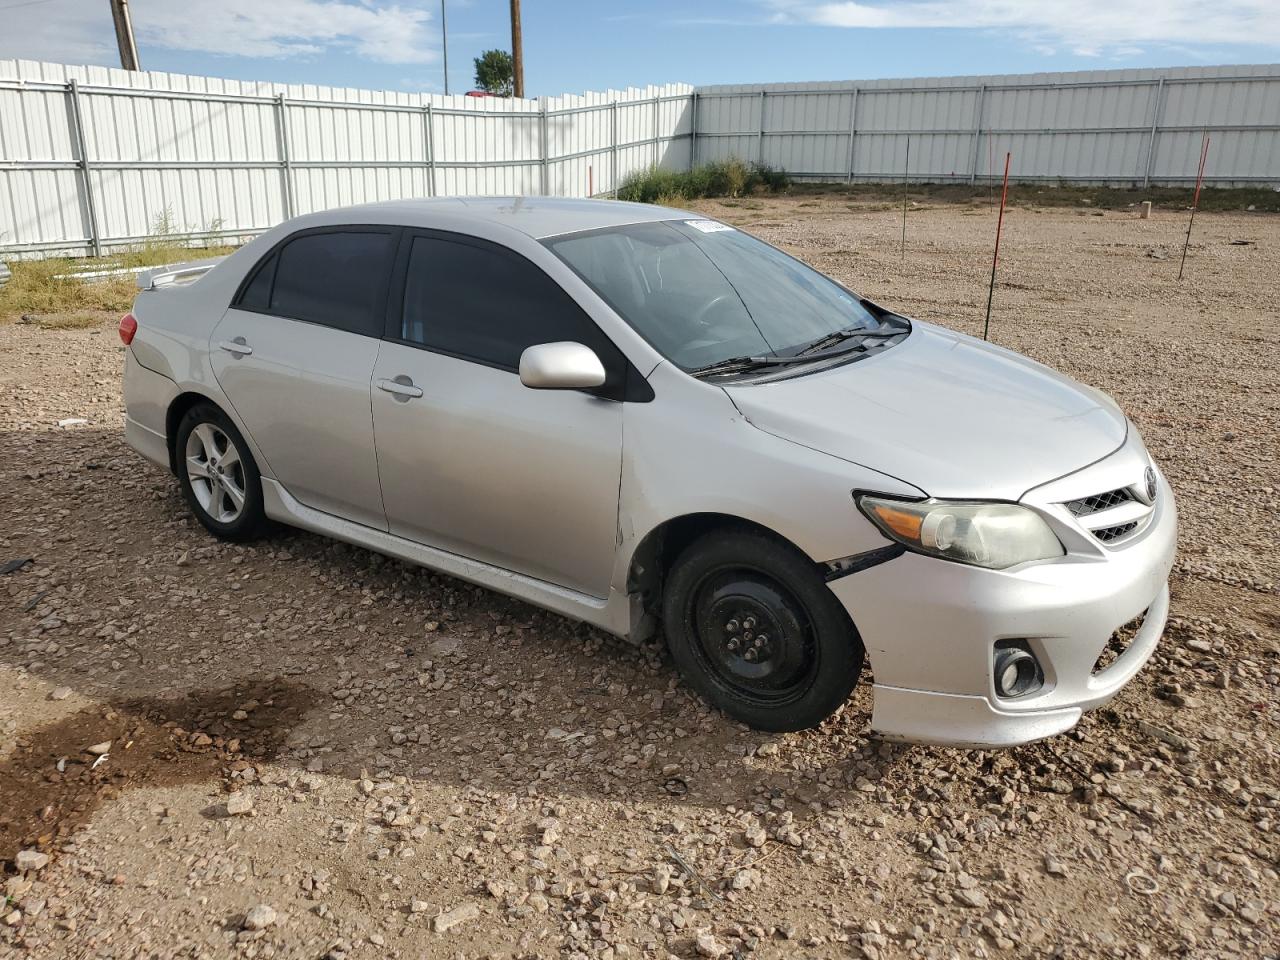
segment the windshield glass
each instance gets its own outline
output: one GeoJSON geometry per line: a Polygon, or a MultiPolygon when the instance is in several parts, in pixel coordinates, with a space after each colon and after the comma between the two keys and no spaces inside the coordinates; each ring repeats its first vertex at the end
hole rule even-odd
{"type": "Polygon", "coordinates": [[[788,356],[838,331],[879,329],[879,320],[852,294],[823,275],[773,247],[727,225],[707,220],[684,220],[634,224],[552,238],[545,243],[663,355],[686,370],[695,370],[733,357],[788,356]]]}

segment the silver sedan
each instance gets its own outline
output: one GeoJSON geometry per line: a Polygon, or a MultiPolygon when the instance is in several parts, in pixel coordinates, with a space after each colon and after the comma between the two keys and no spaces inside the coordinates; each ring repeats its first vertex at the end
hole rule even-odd
{"type": "Polygon", "coordinates": [[[126,437],[137,451],[174,472],[195,517],[216,536],[239,541],[260,535],[273,519],[445,572],[639,641],[660,629],[686,683],[731,717],[767,731],[813,727],[844,705],[867,659],[874,673],[873,729],[888,738],[973,746],[1011,745],[1069,730],[1084,711],[1112,698],[1151,655],[1167,617],[1177,515],[1169,487],[1132,424],[1109,398],[1014,353],[892,312],[734,227],[675,209],[597,201],[494,198],[403,201],[334,210],[285,222],[223,260],[149,272],[120,332],[125,344],[126,437]]]}

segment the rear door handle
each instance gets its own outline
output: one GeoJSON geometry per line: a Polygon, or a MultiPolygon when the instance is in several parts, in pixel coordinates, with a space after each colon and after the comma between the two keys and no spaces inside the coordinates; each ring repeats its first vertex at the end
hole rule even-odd
{"type": "Polygon", "coordinates": [[[378,379],[377,384],[378,388],[395,396],[398,400],[405,402],[412,398],[418,398],[423,396],[423,390],[413,384],[412,379],[405,375],[400,375],[393,379],[378,379]]]}
{"type": "Polygon", "coordinates": [[[224,340],[219,343],[220,348],[237,356],[242,356],[251,355],[253,351],[251,347],[246,342],[244,337],[237,337],[230,341],[224,340]]]}

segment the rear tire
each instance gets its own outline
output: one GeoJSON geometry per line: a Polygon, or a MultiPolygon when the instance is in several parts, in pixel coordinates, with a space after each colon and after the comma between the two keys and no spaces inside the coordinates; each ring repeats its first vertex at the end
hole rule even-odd
{"type": "Polygon", "coordinates": [[[856,685],[865,653],[854,624],[808,558],[787,543],[760,531],[740,528],[706,534],[682,551],[668,575],[663,595],[663,617],[668,647],[685,681],[708,701],[734,719],[765,731],[792,731],[817,726],[845,702],[856,685]]]}
{"type": "Polygon", "coordinates": [[[179,482],[186,502],[199,522],[217,538],[234,542],[245,542],[259,537],[266,529],[260,473],[244,439],[228,416],[213,403],[204,402],[195,404],[181,419],[175,437],[175,461],[179,482]]]}

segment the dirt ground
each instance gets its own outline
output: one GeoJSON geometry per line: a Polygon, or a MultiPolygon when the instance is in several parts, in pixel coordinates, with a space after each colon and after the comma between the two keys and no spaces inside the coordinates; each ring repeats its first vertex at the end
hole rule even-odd
{"type": "MultiPolygon", "coordinates": [[[[41,957],[859,957],[1267,957],[1280,953],[1280,597],[1280,465],[1280,217],[1237,213],[1198,216],[1184,281],[1176,281],[1185,213],[1021,207],[1007,215],[991,337],[1115,395],[1136,422],[1176,489],[1183,518],[1171,623],[1155,658],[1129,688],[1070,735],[997,754],[888,745],[867,736],[870,699],[865,687],[821,730],[776,737],[753,733],[706,709],[683,688],[658,649],[638,650],[530,606],[366,552],[291,531],[246,548],[214,542],[188,515],[174,481],[122,443],[121,350],[111,317],[86,330],[0,325],[0,561],[33,560],[0,576],[0,855],[7,898],[0,915],[0,955],[41,957]]],[[[900,209],[835,194],[703,204],[902,312],[972,333],[981,331],[996,216],[987,203],[917,205],[910,213],[905,258],[900,258],[900,209]]]]}

